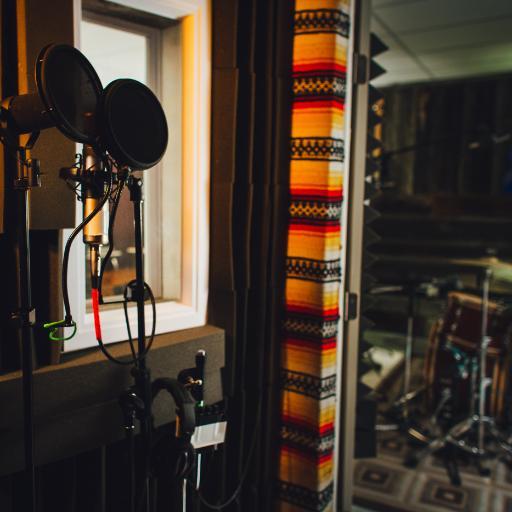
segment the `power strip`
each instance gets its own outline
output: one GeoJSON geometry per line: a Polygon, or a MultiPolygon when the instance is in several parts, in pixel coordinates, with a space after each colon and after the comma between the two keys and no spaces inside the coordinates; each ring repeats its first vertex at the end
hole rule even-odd
{"type": "Polygon", "coordinates": [[[191,440],[191,442],[195,449],[199,449],[224,443],[227,429],[227,423],[224,412],[224,404],[221,402],[210,406],[198,408],[196,412],[196,428],[191,440]]]}

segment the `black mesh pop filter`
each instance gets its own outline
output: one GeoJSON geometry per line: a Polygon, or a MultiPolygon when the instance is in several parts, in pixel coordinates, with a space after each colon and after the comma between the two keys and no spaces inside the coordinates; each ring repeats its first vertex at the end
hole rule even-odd
{"type": "Polygon", "coordinates": [[[101,127],[103,143],[116,161],[121,165],[125,165],[137,170],[147,169],[157,164],[164,155],[168,140],[168,128],[164,112],[159,101],[149,88],[137,81],[129,79],[119,79],[108,85],[104,92],[101,111],[101,127]]]}
{"type": "Polygon", "coordinates": [[[62,44],[46,46],[41,52],[36,63],[36,79],[39,94],[47,110],[53,119],[56,126],[67,136],[77,142],[92,144],[97,136],[95,117],[103,88],[100,80],[94,68],[83,54],[72,46],[62,44]]]}

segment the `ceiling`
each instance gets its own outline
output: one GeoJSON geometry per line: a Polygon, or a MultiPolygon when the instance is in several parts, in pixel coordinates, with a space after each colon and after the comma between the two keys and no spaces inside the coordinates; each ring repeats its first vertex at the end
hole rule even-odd
{"type": "Polygon", "coordinates": [[[375,85],[382,86],[394,84],[458,78],[512,71],[512,0],[373,0],[372,31],[382,39],[390,49],[375,60],[388,72],[375,81],[375,85]]]}

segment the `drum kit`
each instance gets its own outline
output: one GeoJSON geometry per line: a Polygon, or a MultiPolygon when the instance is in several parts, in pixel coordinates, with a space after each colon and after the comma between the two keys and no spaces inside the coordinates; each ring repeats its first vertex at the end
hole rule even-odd
{"type": "Polygon", "coordinates": [[[447,307],[442,317],[433,325],[429,338],[424,367],[424,386],[411,391],[411,367],[414,340],[412,323],[414,318],[413,299],[410,295],[404,367],[404,385],[402,394],[390,409],[395,419],[394,424],[377,426],[378,430],[400,430],[407,433],[416,443],[404,462],[408,467],[415,467],[429,454],[444,453],[447,464],[448,474],[453,484],[460,485],[460,476],[455,462],[459,454],[471,459],[482,476],[489,476],[490,470],[483,463],[498,456],[510,465],[512,464],[512,384],[511,380],[512,346],[512,307],[490,300],[490,287],[492,278],[510,283],[512,279],[512,265],[493,258],[455,260],[462,266],[475,270],[481,275],[481,297],[459,291],[447,291],[447,307]],[[412,413],[412,402],[423,394],[429,418],[420,428],[410,420],[418,416],[412,413]]]}

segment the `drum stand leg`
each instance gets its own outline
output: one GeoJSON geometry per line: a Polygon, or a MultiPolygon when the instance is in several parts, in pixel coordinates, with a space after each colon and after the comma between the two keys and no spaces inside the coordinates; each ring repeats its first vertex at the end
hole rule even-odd
{"type": "Polygon", "coordinates": [[[496,456],[497,452],[486,447],[486,443],[493,442],[498,451],[508,456],[512,455],[512,447],[497,429],[494,418],[485,415],[487,390],[492,381],[487,377],[487,358],[488,348],[491,340],[487,333],[488,306],[489,300],[489,288],[491,273],[490,269],[486,269],[483,287],[482,324],[481,344],[478,365],[478,360],[474,357],[472,372],[472,385],[471,412],[470,416],[453,426],[447,433],[432,440],[425,447],[415,454],[410,454],[403,463],[410,467],[416,467],[419,462],[427,456],[436,452],[450,444],[476,458],[481,476],[489,476],[489,470],[481,466],[481,461],[496,456]],[[479,374],[478,390],[476,375],[478,366],[479,374]],[[476,444],[473,443],[474,436],[468,439],[471,434],[476,435],[476,444]],[[476,406],[478,402],[478,411],[476,406]]]}
{"type": "Polygon", "coordinates": [[[411,426],[410,415],[410,403],[425,391],[425,386],[411,392],[412,361],[413,359],[414,337],[415,295],[416,293],[416,287],[412,284],[409,288],[408,303],[407,329],[404,356],[404,377],[402,395],[391,405],[389,413],[396,418],[394,423],[388,424],[380,424],[376,426],[376,431],[406,431],[411,437],[424,442],[426,438],[421,432],[411,426]]]}

